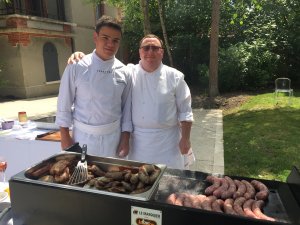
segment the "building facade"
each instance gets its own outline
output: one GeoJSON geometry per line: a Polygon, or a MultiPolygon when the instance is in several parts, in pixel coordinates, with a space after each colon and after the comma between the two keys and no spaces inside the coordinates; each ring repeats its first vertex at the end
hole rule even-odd
{"type": "Polygon", "coordinates": [[[12,0],[8,3],[0,0],[0,63],[2,66],[1,78],[7,81],[6,85],[0,88],[0,96],[12,96],[20,98],[27,98],[44,96],[57,94],[59,89],[60,79],[66,66],[67,59],[71,53],[77,50],[89,53],[94,49],[93,35],[96,18],[104,14],[118,17],[119,13],[117,9],[106,6],[102,4],[96,7],[91,4],[87,4],[82,0],[12,0]]]}

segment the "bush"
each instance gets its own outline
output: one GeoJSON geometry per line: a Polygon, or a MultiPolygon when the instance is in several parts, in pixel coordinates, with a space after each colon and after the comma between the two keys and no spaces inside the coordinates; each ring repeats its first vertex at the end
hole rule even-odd
{"type": "Polygon", "coordinates": [[[255,91],[270,88],[270,84],[274,84],[274,75],[277,68],[277,64],[279,60],[279,56],[271,52],[265,45],[263,41],[255,41],[250,44],[246,43],[239,43],[230,47],[227,49],[221,49],[220,52],[219,80],[220,91],[255,91]]]}

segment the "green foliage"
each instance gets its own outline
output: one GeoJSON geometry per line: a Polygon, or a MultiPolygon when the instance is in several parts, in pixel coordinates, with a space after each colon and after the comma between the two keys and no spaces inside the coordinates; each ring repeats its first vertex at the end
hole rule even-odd
{"type": "MultiPolygon", "coordinates": [[[[220,33],[219,44],[220,48],[219,85],[221,91],[234,90],[258,90],[269,87],[276,77],[291,77],[294,87],[300,87],[300,78],[299,74],[300,68],[300,0],[246,0],[240,1],[226,0],[221,3],[220,33]]],[[[187,82],[200,85],[208,84],[207,79],[199,70],[199,65],[209,65],[210,30],[211,20],[211,0],[162,0],[165,13],[164,17],[172,55],[175,66],[185,74],[187,82]]],[[[124,42],[128,47],[128,62],[137,63],[139,59],[138,50],[139,41],[143,35],[143,23],[139,0],[107,0],[106,2],[122,7],[124,14],[124,42]]],[[[158,12],[157,1],[148,1],[152,33],[162,37],[161,27],[158,12]]],[[[93,2],[100,2],[100,0],[83,0],[93,2]]],[[[168,64],[166,56],[164,63],[168,64]]]]}
{"type": "Polygon", "coordinates": [[[273,93],[255,95],[246,103],[239,107],[224,115],[223,120],[225,173],[228,174],[265,179],[285,181],[293,165],[300,167],[300,156],[299,152],[300,144],[298,140],[300,133],[299,127],[300,121],[300,93],[296,92],[291,105],[288,105],[288,97],[281,97],[285,100],[279,104],[275,104],[273,93]]]}
{"type": "Polygon", "coordinates": [[[274,76],[276,69],[276,63],[278,60],[279,56],[273,53],[265,46],[263,41],[257,40],[250,44],[246,43],[240,43],[232,46],[227,49],[220,49],[220,70],[219,75],[220,91],[235,91],[239,90],[250,91],[264,89],[271,86],[269,85],[274,82],[274,76]]]}
{"type": "Polygon", "coordinates": [[[238,43],[248,43],[253,48],[245,48],[253,55],[257,55],[248,61],[248,66],[247,76],[249,79],[244,88],[254,90],[256,84],[251,81],[255,78],[264,79],[268,84],[267,79],[271,80],[275,77],[288,77],[292,79],[294,84],[299,86],[300,82],[299,72],[300,68],[300,41],[300,18],[299,13],[300,9],[300,5],[299,1],[290,0],[290,1],[283,0],[265,1],[267,0],[257,1],[251,1],[237,1],[237,4],[230,4],[231,1],[227,1],[224,5],[221,29],[222,37],[220,46],[226,49],[238,43]],[[236,23],[230,24],[232,17],[227,14],[225,10],[231,13],[238,12],[242,12],[235,17],[240,19],[243,14],[243,25],[236,23]]]}

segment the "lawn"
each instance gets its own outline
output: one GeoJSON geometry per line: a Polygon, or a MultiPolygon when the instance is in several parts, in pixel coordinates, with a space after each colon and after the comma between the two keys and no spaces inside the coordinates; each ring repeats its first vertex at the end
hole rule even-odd
{"type": "Polygon", "coordinates": [[[291,104],[288,104],[288,97],[281,94],[275,103],[274,93],[259,94],[253,95],[245,102],[239,106],[223,111],[224,152],[225,174],[230,175],[234,175],[272,180],[285,181],[293,165],[297,166],[300,170],[300,91],[294,93],[291,104]]]}

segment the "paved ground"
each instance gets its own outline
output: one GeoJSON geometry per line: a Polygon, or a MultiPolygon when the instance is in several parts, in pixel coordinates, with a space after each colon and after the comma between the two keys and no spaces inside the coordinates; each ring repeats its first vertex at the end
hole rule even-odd
{"type": "MultiPolygon", "coordinates": [[[[224,164],[223,141],[223,119],[221,110],[213,110],[193,109],[195,121],[192,128],[191,137],[192,147],[197,161],[190,168],[190,170],[199,171],[209,173],[224,174],[224,164]]],[[[47,97],[21,100],[0,103],[0,118],[8,120],[9,119],[16,120],[18,117],[18,112],[25,111],[29,119],[31,120],[51,115],[55,115],[57,98],[56,96],[51,96],[47,97]]]]}

